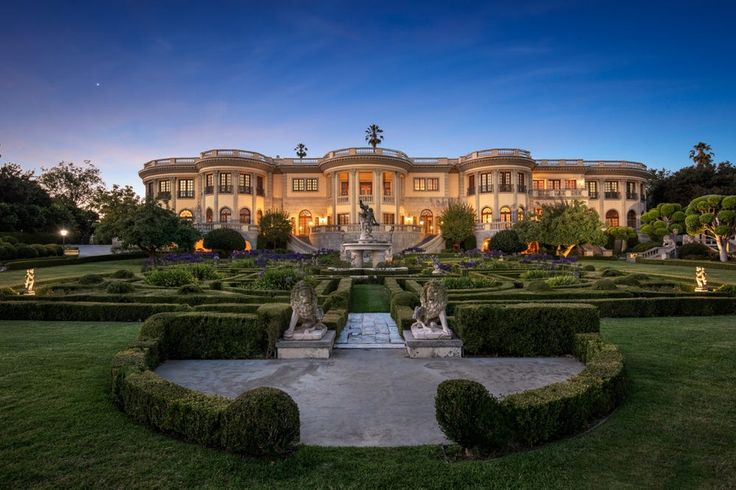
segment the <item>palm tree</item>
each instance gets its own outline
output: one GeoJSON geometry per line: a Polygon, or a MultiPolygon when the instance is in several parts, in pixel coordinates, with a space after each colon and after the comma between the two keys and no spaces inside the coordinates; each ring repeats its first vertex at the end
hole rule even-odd
{"type": "Polygon", "coordinates": [[[303,143],[299,143],[295,148],[296,154],[299,158],[300,159],[304,158],[307,154],[308,149],[303,143]]]}
{"type": "Polygon", "coordinates": [[[690,151],[689,156],[693,161],[696,165],[712,165],[712,161],[714,154],[710,145],[700,142],[693,146],[693,149],[690,151]]]}
{"type": "Polygon", "coordinates": [[[371,124],[366,130],[366,134],[365,139],[373,148],[375,150],[377,145],[383,141],[383,130],[379,126],[375,124],[371,124]]]}

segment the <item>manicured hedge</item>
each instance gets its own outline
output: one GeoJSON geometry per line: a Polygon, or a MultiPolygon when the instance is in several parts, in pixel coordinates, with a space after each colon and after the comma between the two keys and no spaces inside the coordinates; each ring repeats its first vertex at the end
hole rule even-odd
{"type": "Polygon", "coordinates": [[[0,301],[0,317],[4,320],[66,321],[90,321],[129,322],[142,321],[155,314],[163,312],[185,312],[192,309],[187,305],[174,304],[110,303],[67,302],[63,301],[14,301],[23,296],[15,296],[12,301],[0,301]]]}
{"type": "Polygon", "coordinates": [[[578,375],[567,381],[520,393],[510,395],[499,401],[480,384],[474,381],[459,379],[445,381],[439,385],[435,401],[436,419],[445,434],[472,454],[484,454],[492,450],[506,451],[532,446],[580,431],[590,426],[592,422],[609,413],[622,401],[625,393],[625,378],[623,357],[614,345],[602,343],[598,334],[577,334],[573,344],[573,351],[587,367],[578,375]]]}
{"type": "Polygon", "coordinates": [[[279,456],[289,452],[299,439],[299,408],[285,392],[271,388],[257,388],[240,395],[234,402],[219,396],[210,396],[187,389],[162,379],[152,371],[162,360],[174,358],[197,358],[264,357],[271,354],[271,344],[288,326],[290,305],[268,304],[260,307],[255,315],[238,315],[204,312],[177,314],[160,314],[148,319],[141,330],[138,340],[127,349],[116,354],[112,362],[111,381],[113,400],[121,409],[135,420],[164,433],[177,435],[193,442],[254,456],[279,456]]]}
{"type": "MultiPolygon", "coordinates": [[[[91,302],[112,303],[116,302],[125,303],[175,303],[191,305],[233,303],[261,305],[265,303],[264,298],[256,296],[226,295],[221,294],[217,295],[173,295],[169,294],[163,295],[148,295],[134,294],[122,296],[102,293],[90,293],[86,294],[78,294],[38,296],[19,296],[15,300],[33,302],[38,301],[91,302]]],[[[288,302],[288,297],[273,297],[270,301],[283,301],[288,302]]],[[[65,285],[54,285],[53,290],[66,289],[65,285]]]]}
{"type": "Polygon", "coordinates": [[[194,306],[194,311],[205,311],[227,313],[238,313],[255,314],[257,310],[261,305],[259,304],[222,303],[224,304],[203,304],[194,306]]]}
{"type": "Polygon", "coordinates": [[[704,260],[693,260],[673,259],[661,260],[655,259],[637,258],[635,262],[639,263],[655,265],[676,266],[693,266],[691,267],[699,266],[707,268],[719,269],[736,270],[736,262],[723,262],[704,260]]]}
{"type": "Polygon", "coordinates": [[[115,254],[94,256],[82,257],[65,257],[10,261],[5,264],[8,270],[13,270],[35,268],[39,268],[62,265],[70,265],[88,263],[123,260],[138,258],[145,258],[147,254],[141,253],[126,253],[124,254],[115,254]]]}
{"type": "Polygon", "coordinates": [[[465,352],[472,355],[493,355],[538,356],[563,355],[572,352],[575,333],[597,332],[599,328],[599,312],[594,306],[577,304],[519,304],[517,305],[464,305],[456,310],[453,328],[458,337],[463,340],[465,352]]]}

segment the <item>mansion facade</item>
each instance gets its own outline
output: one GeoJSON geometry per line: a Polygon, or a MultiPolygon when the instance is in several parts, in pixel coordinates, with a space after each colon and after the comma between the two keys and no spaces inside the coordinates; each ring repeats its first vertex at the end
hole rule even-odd
{"type": "Polygon", "coordinates": [[[284,209],[291,216],[293,236],[289,247],[305,252],[318,248],[339,249],[341,242],[358,238],[359,199],[372,207],[379,226],[375,235],[392,241],[395,251],[417,245],[431,251],[443,248],[439,216],[451,201],[466,202],[476,210],[475,234],[480,248],[494,234],[533,213],[539,213],[543,204],[564,200],[580,200],[596,211],[608,226],[639,227],[641,213],[645,211],[645,184],[648,174],[645,164],[626,161],[541,160],[533,159],[529,151],[518,149],[488,149],[453,158],[439,157],[411,157],[400,151],[381,148],[358,147],[331,151],[320,158],[279,158],[242,150],[208,150],[195,157],[157,159],[147,162],[139,173],[149,198],[156,199],[204,232],[221,227],[236,229],[254,248],[260,216],[268,209],[284,209]]]}

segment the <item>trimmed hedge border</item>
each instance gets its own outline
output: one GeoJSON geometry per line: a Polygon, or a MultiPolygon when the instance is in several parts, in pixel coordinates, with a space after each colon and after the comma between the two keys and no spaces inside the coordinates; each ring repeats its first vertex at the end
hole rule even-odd
{"type": "Polygon", "coordinates": [[[699,266],[709,268],[719,269],[736,270],[736,263],[732,262],[723,262],[707,260],[670,259],[664,260],[640,258],[636,258],[636,262],[638,263],[654,265],[686,266],[699,266]]]}
{"type": "Polygon", "coordinates": [[[83,257],[64,257],[40,259],[19,260],[15,260],[4,263],[8,270],[15,270],[33,268],[40,268],[63,265],[70,265],[88,263],[144,258],[148,255],[141,252],[136,253],[114,254],[83,257]]]}
{"type": "Polygon", "coordinates": [[[265,357],[270,354],[271,344],[287,327],[291,311],[289,305],[269,304],[258,309],[256,315],[236,315],[224,313],[206,313],[162,314],[149,318],[142,328],[138,340],[127,349],[116,354],[111,365],[112,396],[116,405],[133,419],[163,433],[175,435],[196,443],[257,457],[283,456],[299,441],[299,413],[297,405],[285,392],[272,388],[258,388],[248,391],[232,401],[220,396],[207,395],[190,390],[160,378],[153,371],[163,360],[177,358],[237,358],[265,357]]]}
{"type": "Polygon", "coordinates": [[[493,450],[507,451],[536,445],[578,432],[590,426],[592,422],[608,414],[621,403],[625,395],[625,374],[623,357],[615,345],[603,343],[598,334],[575,334],[571,353],[587,365],[581,373],[569,380],[540,388],[510,395],[499,401],[477,382],[463,379],[447,380],[439,385],[435,400],[436,418],[442,430],[449,438],[463,447],[468,454],[483,455],[493,450]]]}
{"type": "Polygon", "coordinates": [[[591,305],[577,304],[516,304],[514,305],[464,305],[456,309],[453,327],[458,337],[463,340],[465,352],[471,355],[551,356],[564,355],[572,352],[576,333],[599,332],[599,313],[597,308],[591,305]]]}
{"type": "Polygon", "coordinates": [[[155,303],[105,303],[50,301],[0,301],[0,317],[4,320],[64,321],[96,321],[119,322],[132,322],[143,321],[155,314],[165,312],[184,312],[192,310],[190,306],[179,304],[155,303]]]}

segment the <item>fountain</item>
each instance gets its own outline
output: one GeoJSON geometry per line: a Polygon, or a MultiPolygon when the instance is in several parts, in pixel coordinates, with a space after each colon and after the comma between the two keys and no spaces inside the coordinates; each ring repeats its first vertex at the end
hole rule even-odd
{"type": "Polygon", "coordinates": [[[389,259],[391,244],[387,241],[375,239],[372,235],[373,227],[378,226],[372,209],[360,199],[360,205],[361,211],[359,217],[361,232],[358,241],[343,243],[342,248],[343,257],[350,260],[352,268],[363,268],[365,260],[367,255],[372,267],[376,268],[379,263],[384,262],[389,259]]]}

